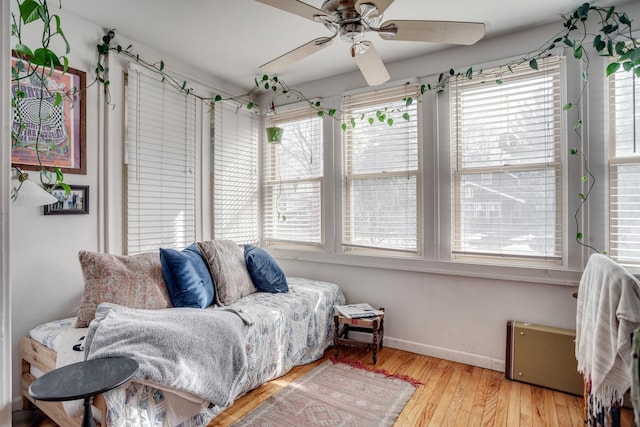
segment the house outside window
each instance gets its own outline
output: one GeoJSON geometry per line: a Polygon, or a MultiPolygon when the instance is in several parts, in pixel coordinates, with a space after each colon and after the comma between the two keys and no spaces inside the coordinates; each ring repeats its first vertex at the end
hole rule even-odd
{"type": "Polygon", "coordinates": [[[342,247],[344,251],[376,252],[387,251],[418,255],[422,254],[421,175],[421,142],[419,138],[419,103],[406,104],[403,98],[416,98],[419,87],[413,84],[346,97],[343,102],[343,110],[347,117],[377,117],[370,122],[356,120],[356,127],[349,126],[343,135],[344,174],[342,247]],[[394,118],[393,126],[386,123],[386,118],[394,118]],[[401,118],[403,113],[409,114],[409,121],[401,118]]]}
{"type": "MultiPolygon", "coordinates": [[[[452,258],[457,259],[472,258],[494,262],[499,258],[507,263],[537,260],[544,263],[559,264],[563,263],[563,159],[565,142],[562,107],[563,103],[563,89],[562,84],[563,62],[560,57],[551,57],[540,62],[538,71],[532,69],[526,64],[500,76],[501,83],[461,78],[452,83],[450,95],[451,117],[452,201],[452,258]]],[[[490,75],[493,70],[485,70],[485,75],[490,75]]]]}

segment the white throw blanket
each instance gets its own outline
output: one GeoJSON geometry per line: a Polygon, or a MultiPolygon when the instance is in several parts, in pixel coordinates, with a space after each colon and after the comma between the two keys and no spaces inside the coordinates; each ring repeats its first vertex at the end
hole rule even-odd
{"type": "Polygon", "coordinates": [[[640,284],[628,271],[604,255],[594,253],[590,258],[581,279],[578,294],[576,325],[576,356],[578,363],[578,369],[591,383],[590,395],[595,404],[590,410],[594,416],[593,411],[606,410],[616,403],[622,403],[623,395],[630,386],[631,333],[640,323],[640,284]]]}
{"type": "Polygon", "coordinates": [[[139,310],[102,302],[97,310],[95,319],[90,323],[85,342],[85,352],[87,359],[124,356],[136,360],[140,365],[134,379],[176,393],[195,402],[209,402],[223,407],[231,405],[241,388],[247,373],[247,357],[245,347],[247,324],[239,314],[233,311],[221,309],[176,308],[160,310],[139,310]]]}

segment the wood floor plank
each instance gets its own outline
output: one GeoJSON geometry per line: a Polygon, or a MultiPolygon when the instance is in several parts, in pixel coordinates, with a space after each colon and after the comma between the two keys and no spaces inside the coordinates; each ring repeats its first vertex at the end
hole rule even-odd
{"type": "Polygon", "coordinates": [[[511,384],[507,412],[507,426],[515,426],[519,425],[520,419],[520,403],[521,383],[512,380],[511,384]]]}
{"type": "MultiPolygon", "coordinates": [[[[395,427],[456,426],[465,427],[492,426],[523,427],[529,426],[560,427],[584,427],[582,398],[556,391],[508,380],[504,377],[504,373],[384,347],[378,354],[378,363],[373,365],[371,352],[356,348],[340,350],[340,357],[361,362],[368,368],[383,369],[391,373],[409,376],[423,383],[416,390],[396,421],[395,427]]],[[[271,396],[334,355],[331,347],[320,360],[307,365],[296,367],[285,375],[259,387],[240,398],[232,406],[211,421],[207,427],[227,427],[243,417],[271,396]]],[[[633,413],[630,409],[622,408],[622,426],[633,426],[633,413]]],[[[40,427],[55,425],[46,420],[40,427]]]]}

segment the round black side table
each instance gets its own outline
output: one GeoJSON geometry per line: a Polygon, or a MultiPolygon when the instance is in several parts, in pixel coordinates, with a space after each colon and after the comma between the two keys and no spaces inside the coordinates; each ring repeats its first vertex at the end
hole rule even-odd
{"type": "Polygon", "coordinates": [[[123,384],[133,377],[138,368],[138,363],[130,358],[122,357],[94,359],[61,367],[47,373],[34,381],[29,388],[29,393],[35,400],[50,401],[66,401],[80,399],[84,399],[84,411],[82,427],[96,427],[91,411],[91,405],[94,396],[111,390],[123,384]]]}

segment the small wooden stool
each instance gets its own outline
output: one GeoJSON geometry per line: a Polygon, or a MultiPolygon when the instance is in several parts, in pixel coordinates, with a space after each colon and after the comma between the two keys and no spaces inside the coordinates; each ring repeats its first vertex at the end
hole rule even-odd
{"type": "MultiPolygon", "coordinates": [[[[334,356],[338,357],[339,345],[354,347],[360,347],[372,350],[373,358],[373,364],[377,364],[377,355],[378,349],[382,349],[383,345],[384,331],[384,314],[365,318],[348,318],[339,314],[334,314],[334,356]],[[348,338],[348,333],[351,331],[363,332],[372,334],[372,340],[368,342],[348,338]]],[[[378,309],[384,312],[384,308],[378,309]]]]}

